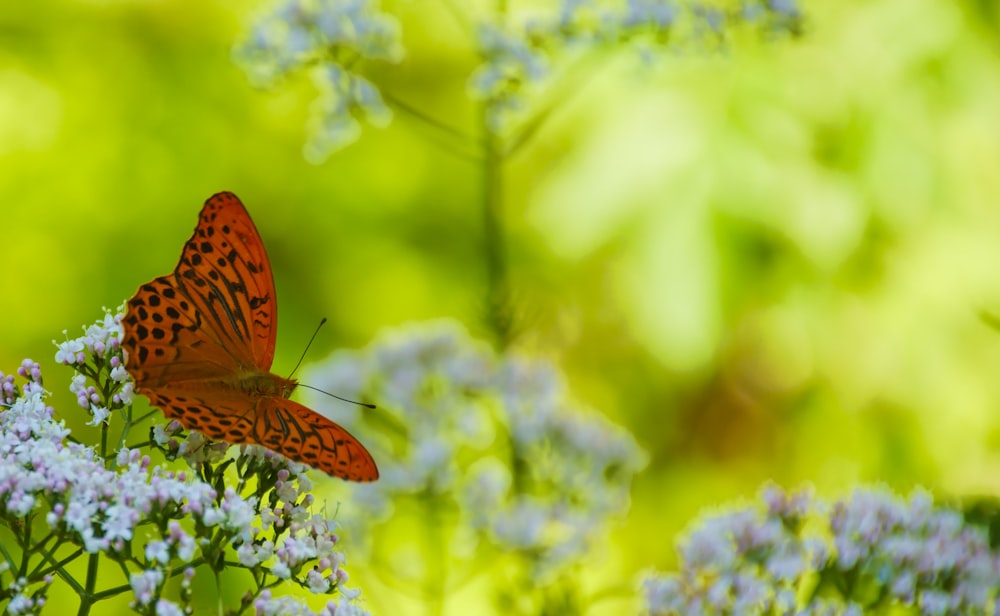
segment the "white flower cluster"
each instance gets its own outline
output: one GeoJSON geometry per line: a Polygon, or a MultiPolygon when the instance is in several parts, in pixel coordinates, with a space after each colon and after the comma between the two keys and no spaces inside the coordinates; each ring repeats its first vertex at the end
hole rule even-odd
{"type": "Polygon", "coordinates": [[[835,504],[829,517],[836,555],[830,566],[841,572],[849,572],[863,579],[877,581],[888,595],[905,605],[917,605],[924,614],[972,614],[995,613],[1000,606],[1000,555],[991,549],[985,529],[966,524],[962,512],[934,507],[932,495],[922,491],[914,491],[907,500],[900,499],[886,489],[856,490],[851,498],[835,504]]]}
{"type": "MultiPolygon", "coordinates": [[[[262,614],[268,611],[275,581],[287,580],[316,594],[334,595],[321,614],[366,614],[361,607],[351,602],[359,593],[343,587],[348,579],[333,522],[313,513],[312,485],[302,465],[289,464],[284,458],[260,448],[246,448],[245,455],[216,468],[201,463],[214,460],[215,449],[192,435],[175,449],[190,460],[199,473],[179,472],[155,465],[141,450],[125,447],[105,455],[69,439],[69,431],[46,403],[39,365],[27,359],[16,372],[27,381],[19,389],[13,376],[0,375],[0,523],[26,540],[0,549],[0,606],[7,613],[37,613],[54,579],[72,579],[68,564],[82,557],[90,568],[102,560],[115,561],[129,583],[116,585],[117,592],[132,589],[134,609],[141,614],[189,614],[190,580],[205,562],[252,570],[255,587],[248,590],[262,614]],[[239,472],[241,490],[228,485],[222,471],[234,462],[239,472]],[[181,578],[181,602],[163,596],[172,578],[181,578]],[[32,571],[27,576],[11,577],[13,571],[32,571]]],[[[71,387],[81,404],[103,423],[108,417],[94,409],[121,408],[126,404],[122,392],[131,392],[131,381],[121,368],[120,317],[109,313],[81,338],[58,344],[58,359],[78,371],[71,387]]],[[[297,613],[314,613],[298,598],[282,597],[281,605],[298,604],[297,613]]],[[[169,443],[171,431],[158,428],[153,434],[169,443]]],[[[99,589],[88,589],[89,596],[103,596],[99,589]]],[[[81,582],[69,582],[74,589],[82,589],[81,582]]],[[[129,422],[132,416],[130,405],[125,411],[129,422]]]]}
{"type": "Polygon", "coordinates": [[[562,0],[549,8],[531,11],[525,19],[500,22],[492,16],[482,20],[477,33],[478,52],[483,60],[468,80],[469,96],[487,103],[489,126],[496,133],[504,132],[512,125],[511,121],[547,83],[555,65],[582,52],[622,45],[635,46],[647,59],[655,49],[675,49],[681,47],[695,47],[724,38],[728,29],[748,24],[770,34],[799,31],[802,16],[794,0],[743,0],[735,4],[703,2],[682,3],[671,0],[562,0]]]}
{"type": "MultiPolygon", "coordinates": [[[[656,50],[689,47],[725,40],[730,29],[747,25],[770,35],[800,32],[802,15],[795,0],[709,0],[688,3],[671,0],[560,0],[544,6],[530,6],[512,15],[486,12],[475,6],[454,7],[456,11],[468,11],[475,26],[476,49],[481,61],[467,80],[469,97],[485,104],[488,129],[497,135],[509,132],[515,118],[522,119],[529,103],[548,83],[556,66],[586,51],[626,45],[636,47],[647,59],[656,50]]],[[[377,0],[277,0],[272,10],[256,21],[245,40],[234,48],[234,59],[258,88],[272,86],[288,75],[308,69],[320,93],[312,106],[304,152],[306,159],[318,164],[359,137],[361,129],[360,117],[379,128],[388,124],[392,116],[378,88],[365,77],[364,63],[368,61],[398,62],[403,56],[399,22],[381,9],[377,0]]]]}
{"type": "Polygon", "coordinates": [[[860,615],[880,605],[916,608],[924,615],[970,614],[996,614],[1000,608],[1000,554],[991,549],[985,529],[966,523],[960,512],[934,507],[931,495],[917,490],[905,501],[885,489],[857,489],[851,497],[829,506],[805,492],[789,496],[772,485],[763,491],[764,507],[739,509],[707,518],[680,543],[681,568],[678,573],[649,575],[644,581],[644,598],[648,613],[654,616],[717,613],[761,614],[860,615]]]}
{"type": "MultiPolygon", "coordinates": [[[[62,343],[53,342],[58,348],[55,358],[57,362],[66,365],[83,365],[90,356],[111,357],[113,353],[120,345],[122,331],[120,323],[124,307],[120,307],[115,313],[105,308],[105,317],[84,329],[85,333],[82,337],[62,343]]],[[[125,373],[123,368],[120,372],[125,373]]]]}
{"type": "Polygon", "coordinates": [[[550,73],[551,58],[549,50],[539,44],[545,38],[528,36],[509,27],[500,26],[490,22],[484,22],[479,25],[477,33],[478,50],[484,61],[472,73],[468,82],[468,91],[471,98],[486,102],[489,106],[488,115],[489,129],[498,134],[504,129],[504,122],[511,116],[523,110],[534,89],[544,82],[550,73]]]}
{"type": "Polygon", "coordinates": [[[396,427],[402,440],[391,454],[378,457],[382,476],[376,483],[352,486],[352,509],[345,513],[345,524],[355,518],[365,525],[385,517],[397,500],[416,494],[432,496],[461,507],[469,529],[490,539],[499,547],[532,554],[540,571],[553,571],[583,553],[613,517],[627,510],[632,476],[645,464],[644,455],[629,433],[596,413],[582,410],[569,399],[559,374],[548,362],[511,355],[497,356],[486,344],[473,340],[457,324],[443,322],[399,330],[375,341],[366,351],[338,353],[311,371],[310,382],[331,392],[379,403],[378,410],[341,409],[335,419],[347,426],[356,424],[363,413],[375,415],[396,427]]]}
{"type": "MultiPolygon", "coordinates": [[[[346,580],[343,554],[335,550],[337,539],[331,522],[310,513],[312,485],[304,474],[291,479],[288,469],[278,470],[275,488],[278,498],[274,506],[262,506],[255,497],[245,498],[228,487],[220,497],[212,487],[190,475],[157,468],[137,449],[123,449],[116,458],[117,468],[108,469],[91,448],[65,441],[69,431],[52,418],[53,411],[43,403],[44,391],[32,380],[10,407],[0,413],[0,509],[6,518],[27,520],[40,511],[49,528],[90,553],[122,557],[131,554],[134,540],[144,543],[143,571],[132,574],[129,580],[138,605],[157,604],[157,613],[165,613],[168,602],[160,596],[170,571],[178,563],[192,563],[208,549],[218,549],[219,540],[234,547],[240,564],[249,569],[262,567],[283,580],[302,573],[313,592],[326,593],[346,580]],[[198,536],[191,535],[182,520],[191,520],[201,531],[198,536]]],[[[23,598],[8,606],[9,611],[24,602],[23,598]]]]}
{"type": "Polygon", "coordinates": [[[252,83],[260,87],[269,87],[291,73],[308,69],[320,92],[313,106],[305,155],[310,162],[321,162],[333,152],[355,140],[362,130],[356,116],[362,116],[375,126],[385,126],[392,117],[377,88],[362,75],[358,65],[361,60],[399,61],[403,54],[398,21],[379,9],[377,0],[280,0],[271,12],[261,17],[254,25],[248,38],[234,49],[234,59],[243,67],[252,83]]]}
{"type": "Polygon", "coordinates": [[[58,348],[55,357],[56,362],[73,367],[77,370],[70,387],[81,407],[90,411],[92,418],[89,424],[96,426],[107,421],[113,411],[133,403],[134,385],[124,367],[120,345],[122,334],[121,321],[124,307],[120,307],[115,314],[106,308],[104,318],[85,328],[83,337],[68,339],[61,343],[53,342],[58,348]],[[109,378],[113,389],[110,400],[104,400],[94,384],[101,382],[105,377],[109,378]]]}
{"type": "Polygon", "coordinates": [[[285,596],[273,597],[270,590],[265,590],[258,600],[254,602],[255,613],[259,616],[310,616],[314,614],[321,616],[367,616],[368,612],[345,597],[341,597],[336,600],[330,602],[316,613],[305,604],[291,596],[285,596]]]}

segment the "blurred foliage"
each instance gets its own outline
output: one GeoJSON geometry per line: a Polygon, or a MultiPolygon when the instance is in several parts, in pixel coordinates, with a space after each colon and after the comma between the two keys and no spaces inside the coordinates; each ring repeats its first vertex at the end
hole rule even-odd
{"type": "MultiPolygon", "coordinates": [[[[632,511],[588,572],[594,580],[621,579],[627,596],[640,569],[674,563],[674,536],[701,507],[754,491],[767,478],[789,486],[810,480],[822,494],[875,478],[905,490],[918,483],[944,494],[997,494],[1000,339],[977,315],[1000,314],[1000,113],[1000,31],[996,6],[985,0],[817,1],[807,4],[803,36],[795,41],[737,40],[720,54],[684,53],[651,64],[631,54],[609,53],[577,70],[547,122],[507,166],[503,216],[516,336],[512,344],[556,360],[577,397],[633,431],[651,462],[634,483],[632,511]]],[[[276,373],[289,372],[320,317],[331,318],[310,356],[363,345],[388,326],[440,316],[454,317],[485,334],[481,165],[435,139],[421,122],[399,112],[385,129],[366,127],[360,139],[319,166],[304,162],[302,150],[314,86],[306,76],[291,76],[274,91],[255,91],[230,57],[260,6],[231,1],[44,0],[3,4],[0,13],[0,184],[6,292],[0,308],[0,365],[11,371],[27,355],[51,367],[55,348],[50,343],[127,299],[139,283],[171,270],[203,200],[218,190],[233,190],[246,202],[268,246],[281,302],[276,373]]],[[[380,66],[372,78],[386,94],[476,134],[476,107],[466,96],[466,80],[477,63],[469,27],[453,13],[458,2],[382,2],[400,21],[407,54],[400,64],[380,66]]],[[[410,605],[362,573],[352,579],[384,614],[410,605]]],[[[57,382],[49,382],[58,409],[73,409],[74,398],[57,382]]],[[[95,433],[82,415],[67,422],[81,439],[95,433]]],[[[596,608],[619,614],[623,602],[614,599],[596,608]]],[[[472,586],[457,603],[478,601],[472,586]]],[[[319,484],[336,501],[338,485],[319,484]]]]}

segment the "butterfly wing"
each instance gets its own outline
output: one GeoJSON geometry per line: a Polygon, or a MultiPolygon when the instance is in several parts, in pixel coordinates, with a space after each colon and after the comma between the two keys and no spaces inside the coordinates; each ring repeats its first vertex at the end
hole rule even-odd
{"type": "Polygon", "coordinates": [[[159,389],[148,392],[151,403],[163,410],[166,417],[179,420],[187,428],[199,431],[211,440],[223,440],[235,444],[257,444],[273,450],[295,461],[306,464],[334,476],[353,481],[373,481],[379,477],[374,460],[362,444],[339,425],[298,403],[276,396],[253,397],[234,391],[225,392],[219,389],[191,387],[180,393],[169,389],[159,389]]]}
{"type": "Polygon", "coordinates": [[[276,299],[272,273],[263,242],[253,222],[240,200],[233,193],[221,192],[208,199],[200,214],[199,223],[192,237],[186,244],[174,275],[179,287],[190,296],[197,310],[207,318],[207,329],[219,337],[220,343],[245,367],[269,372],[273,359],[276,337],[276,299]]]}
{"type": "Polygon", "coordinates": [[[200,214],[197,227],[185,245],[179,263],[171,275],[160,277],[142,286],[128,303],[123,325],[122,345],[127,352],[126,367],[135,379],[139,390],[188,381],[232,378],[243,370],[269,371],[273,358],[276,336],[276,300],[270,265],[261,239],[248,213],[235,195],[224,191],[207,200],[200,214]]]}
{"type": "Polygon", "coordinates": [[[172,275],[158,278],[141,286],[135,295],[128,301],[126,314],[122,321],[123,332],[122,345],[125,351],[125,367],[135,380],[138,391],[145,393],[150,388],[191,381],[232,378],[238,365],[231,354],[218,342],[218,336],[204,327],[204,318],[191,300],[180,291],[172,275]]]}
{"type": "Polygon", "coordinates": [[[259,399],[252,434],[254,441],[297,461],[338,477],[352,481],[375,481],[379,475],[373,458],[363,445],[343,428],[334,422],[298,403],[281,397],[272,396],[259,399]]]}
{"type": "Polygon", "coordinates": [[[205,387],[189,387],[181,391],[167,388],[163,389],[155,389],[145,392],[152,405],[161,409],[167,418],[177,420],[187,429],[199,431],[211,440],[226,441],[230,443],[257,443],[252,438],[254,420],[252,414],[254,403],[249,396],[233,390],[205,387]]]}

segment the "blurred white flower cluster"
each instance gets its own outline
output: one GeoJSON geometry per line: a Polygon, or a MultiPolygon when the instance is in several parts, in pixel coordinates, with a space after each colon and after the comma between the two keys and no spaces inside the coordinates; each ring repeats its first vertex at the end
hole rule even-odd
{"type": "Polygon", "coordinates": [[[58,344],[57,361],[77,370],[70,388],[102,432],[98,449],[71,440],[69,431],[48,406],[39,365],[27,359],[17,371],[25,381],[19,388],[14,377],[0,374],[0,525],[19,539],[0,548],[0,609],[9,614],[39,613],[53,584],[63,582],[80,597],[80,613],[88,613],[97,602],[131,590],[136,613],[162,615],[191,613],[192,579],[198,572],[240,567],[251,572],[243,601],[261,613],[351,615],[367,613],[351,601],[358,593],[343,587],[347,578],[333,523],[313,513],[312,485],[303,468],[261,448],[249,448],[242,457],[216,465],[192,452],[188,458],[197,472],[177,471],[153,464],[150,456],[126,444],[129,427],[141,420],[132,417],[131,382],[122,368],[120,315],[110,314],[86,330],[83,337],[58,344]],[[290,596],[272,597],[272,589],[281,584],[295,585],[332,598],[319,612],[311,611],[303,600],[290,596]],[[122,579],[108,588],[97,587],[97,567],[110,571],[101,575],[105,585],[116,570],[122,579]],[[180,583],[180,593],[170,590],[176,578],[180,583]],[[236,466],[237,474],[224,475],[228,466],[236,466]],[[86,579],[75,577],[86,568],[86,579]],[[112,437],[111,426],[122,430],[112,437]]]}
{"type": "MultiPolygon", "coordinates": [[[[472,35],[480,62],[468,78],[467,91],[471,99],[483,102],[488,131],[503,135],[526,116],[536,95],[557,75],[565,74],[567,58],[578,58],[584,51],[635,47],[646,60],[665,50],[713,48],[724,45],[733,30],[748,27],[771,37],[799,33],[803,18],[795,0],[708,0],[690,3],[673,0],[561,0],[542,4],[530,4],[500,13],[469,4],[451,7],[475,26],[472,35]]],[[[257,87],[271,87],[287,76],[308,69],[320,93],[312,108],[304,153],[308,161],[319,164],[331,154],[356,140],[361,133],[360,117],[377,126],[386,126],[393,116],[377,86],[366,77],[367,62],[399,62],[403,56],[399,21],[379,7],[378,0],[277,0],[273,8],[254,23],[245,39],[234,48],[233,58],[257,87]]],[[[549,110],[542,104],[533,107],[540,118],[549,110]]]]}
{"type": "Polygon", "coordinates": [[[650,615],[743,614],[861,615],[877,609],[914,608],[924,615],[983,615],[1000,613],[1000,554],[991,548],[987,529],[966,522],[961,512],[935,506],[929,493],[916,490],[906,500],[883,488],[857,489],[852,496],[830,506],[806,492],[788,495],[773,485],[763,491],[764,506],[739,509],[706,518],[680,542],[681,567],[678,573],[649,575],[644,582],[644,601],[650,615]]]}
{"type": "Polygon", "coordinates": [[[379,9],[378,0],[279,0],[272,10],[260,17],[252,27],[248,37],[234,48],[234,59],[246,72],[252,84],[258,87],[271,87],[290,74],[308,70],[320,93],[313,104],[304,153],[309,162],[321,163],[333,152],[357,139],[361,130],[359,116],[376,126],[384,126],[391,120],[391,111],[384,103],[378,89],[363,76],[363,61],[399,61],[403,54],[399,25],[395,18],[379,9]]]}
{"type": "MultiPolygon", "coordinates": [[[[606,531],[611,520],[628,509],[631,480],[646,460],[631,434],[595,412],[584,410],[572,401],[557,370],[547,361],[497,353],[449,321],[403,328],[385,335],[360,352],[337,352],[329,361],[312,367],[308,382],[336,394],[378,403],[378,410],[347,408],[314,398],[310,403],[336,409],[335,420],[346,426],[356,425],[362,418],[391,425],[398,439],[372,444],[383,477],[373,484],[352,486],[352,510],[343,512],[344,524],[366,527],[388,516],[405,498],[433,498],[439,510],[459,510],[460,526],[504,549],[531,555],[536,574],[554,571],[584,554],[594,539],[606,531]]],[[[351,536],[372,534],[358,529],[351,536]]]]}
{"type": "Polygon", "coordinates": [[[508,132],[525,110],[532,106],[528,104],[551,80],[554,65],[592,50],[607,50],[617,47],[637,48],[643,58],[650,59],[659,51],[674,51],[724,45],[732,30],[749,27],[770,36],[797,33],[801,27],[802,15],[794,0],[740,0],[736,2],[678,2],[674,0],[561,0],[542,7],[533,7],[514,17],[506,18],[489,15],[478,21],[477,48],[482,60],[469,79],[468,88],[471,98],[486,103],[490,130],[497,133],[508,132]]]}

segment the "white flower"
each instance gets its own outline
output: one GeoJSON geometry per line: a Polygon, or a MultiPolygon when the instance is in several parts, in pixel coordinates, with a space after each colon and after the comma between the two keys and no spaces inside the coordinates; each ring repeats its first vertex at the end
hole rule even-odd
{"type": "Polygon", "coordinates": [[[939,590],[928,590],[920,592],[917,602],[923,614],[930,616],[943,616],[947,614],[953,614],[959,606],[955,604],[957,599],[945,591],[939,590]]]}
{"type": "Polygon", "coordinates": [[[72,365],[80,362],[78,359],[79,355],[84,349],[84,345],[81,339],[73,339],[60,343],[52,342],[59,348],[54,358],[57,363],[68,365],[72,365]]]}
{"type": "Polygon", "coordinates": [[[682,609],[683,604],[681,580],[676,576],[656,576],[647,574],[642,581],[646,609],[653,615],[677,613],[685,613],[682,609]]]}
{"type": "MultiPolygon", "coordinates": [[[[264,591],[259,599],[254,602],[254,607],[258,615],[267,616],[312,616],[316,614],[301,600],[291,596],[284,596],[276,598],[272,598],[270,591],[264,591]]],[[[359,609],[355,611],[351,605],[342,597],[340,602],[334,604],[339,611],[341,606],[345,606],[342,611],[330,612],[330,603],[319,614],[336,614],[340,616],[367,616],[368,612],[359,609]]]]}
{"type": "Polygon", "coordinates": [[[116,504],[108,507],[105,513],[106,517],[102,525],[105,538],[111,541],[120,538],[127,541],[132,539],[133,533],[133,529],[139,518],[138,512],[134,509],[123,504],[116,504]]]}
{"type": "Polygon", "coordinates": [[[324,576],[318,571],[314,569],[308,572],[307,577],[308,586],[311,592],[318,594],[327,592],[330,586],[330,582],[328,578],[324,576]]]}
{"type": "Polygon", "coordinates": [[[110,370],[110,377],[115,381],[119,382],[123,382],[128,381],[130,377],[124,366],[125,365],[119,365],[110,370]]]}
{"type": "Polygon", "coordinates": [[[10,600],[6,607],[6,612],[15,615],[31,613],[36,603],[29,597],[23,594],[17,593],[10,600]]]}
{"type": "Polygon", "coordinates": [[[398,23],[392,16],[380,10],[377,2],[370,0],[327,0],[319,2],[302,2],[298,0],[283,0],[272,13],[263,17],[255,24],[246,40],[234,49],[234,56],[255,85],[264,87],[272,85],[285,75],[309,68],[320,94],[314,103],[309,123],[310,138],[303,151],[310,162],[319,163],[333,152],[356,139],[362,130],[354,114],[361,113],[375,126],[384,126],[392,116],[378,89],[358,72],[357,60],[365,59],[397,62],[403,55],[398,23]]]}
{"type": "MultiPolygon", "coordinates": [[[[308,380],[333,391],[345,375],[366,386],[354,389],[353,395],[379,403],[381,413],[391,413],[393,423],[405,429],[406,452],[380,463],[381,479],[373,484],[352,486],[351,508],[342,517],[352,536],[371,534],[371,525],[386,519],[395,501],[423,493],[444,500],[441,506],[464,505],[463,522],[469,526],[464,532],[481,535],[500,546],[523,551],[548,571],[554,571],[586,550],[611,518],[627,509],[630,478],[646,461],[631,435],[600,416],[572,405],[558,370],[549,362],[512,355],[496,356],[485,343],[474,340],[453,322],[436,322],[425,326],[405,328],[387,333],[359,353],[338,352],[327,365],[314,370],[308,380]],[[328,373],[336,380],[323,382],[328,373]]],[[[361,411],[331,407],[332,418],[350,430],[364,416],[361,411]]],[[[314,406],[323,407],[323,400],[310,399],[314,406]]]]}
{"type": "Polygon", "coordinates": [[[72,378],[70,387],[70,391],[79,397],[80,395],[87,396],[88,394],[87,378],[84,375],[77,373],[72,378]]]}
{"type": "Polygon", "coordinates": [[[130,575],[130,584],[134,594],[137,603],[141,605],[147,605],[151,602],[164,578],[162,570],[157,569],[152,569],[130,575]]]}
{"type": "Polygon", "coordinates": [[[34,496],[19,489],[12,492],[6,496],[6,506],[11,512],[20,517],[26,516],[33,510],[36,500],[34,496]]]}
{"type": "Polygon", "coordinates": [[[166,541],[151,541],[146,544],[145,551],[146,559],[152,562],[157,562],[161,564],[165,564],[169,562],[170,558],[169,545],[166,541]]]}
{"type": "Polygon", "coordinates": [[[253,543],[244,543],[236,549],[237,558],[240,563],[246,567],[251,568],[256,566],[261,562],[257,556],[257,551],[253,543]]]}
{"type": "Polygon", "coordinates": [[[355,603],[351,603],[348,597],[339,597],[334,601],[329,601],[322,614],[326,616],[369,616],[369,612],[355,603]]]}
{"type": "Polygon", "coordinates": [[[285,502],[291,503],[297,500],[299,495],[298,491],[298,487],[295,482],[285,481],[279,481],[276,487],[279,499],[285,502]]]}
{"type": "Polygon", "coordinates": [[[465,486],[463,495],[466,508],[473,518],[473,523],[477,526],[483,526],[487,524],[508,494],[512,480],[510,470],[500,460],[491,456],[477,461],[469,469],[469,479],[465,486]]]}
{"type": "Polygon", "coordinates": [[[262,507],[260,511],[260,521],[264,530],[269,530],[277,522],[282,519],[280,515],[275,514],[274,510],[268,507],[262,507]]]}
{"type": "Polygon", "coordinates": [[[302,537],[300,540],[293,536],[288,536],[277,553],[280,558],[291,566],[296,566],[301,563],[316,556],[315,541],[308,537],[302,537]]]}
{"type": "Polygon", "coordinates": [[[188,535],[184,535],[180,539],[177,546],[178,558],[184,561],[190,561],[193,559],[196,546],[194,538],[188,535]]]}
{"type": "Polygon", "coordinates": [[[110,415],[110,410],[104,407],[95,405],[91,405],[90,410],[92,414],[92,419],[86,423],[87,425],[96,426],[107,422],[110,415]]]}
{"type": "Polygon", "coordinates": [[[244,499],[233,491],[232,488],[227,488],[221,507],[222,511],[226,513],[226,518],[223,524],[226,528],[243,532],[250,532],[250,524],[254,520],[255,516],[254,506],[256,502],[255,496],[249,500],[244,499]]]}
{"type": "Polygon", "coordinates": [[[291,572],[288,565],[284,562],[278,560],[271,568],[271,573],[280,579],[287,579],[291,576],[291,572]]]}
{"type": "Polygon", "coordinates": [[[767,561],[766,566],[768,573],[778,580],[782,580],[793,581],[798,579],[807,572],[807,562],[801,552],[786,545],[778,549],[777,553],[771,556],[767,561]]]}
{"type": "Polygon", "coordinates": [[[127,381],[122,386],[118,394],[120,401],[125,405],[132,404],[134,395],[134,383],[131,381],[127,381]]]}
{"type": "Polygon", "coordinates": [[[165,599],[158,599],[156,606],[156,616],[185,616],[185,612],[179,606],[172,602],[165,599]]]}
{"type": "Polygon", "coordinates": [[[541,547],[542,543],[542,535],[549,517],[549,510],[542,504],[534,500],[525,498],[519,501],[511,508],[504,511],[497,516],[493,523],[493,531],[498,541],[509,546],[522,549],[541,547]]]}
{"type": "Polygon", "coordinates": [[[158,445],[163,446],[167,445],[167,444],[173,436],[174,432],[167,432],[165,424],[158,424],[153,427],[153,434],[152,432],[153,439],[158,445]]]}

